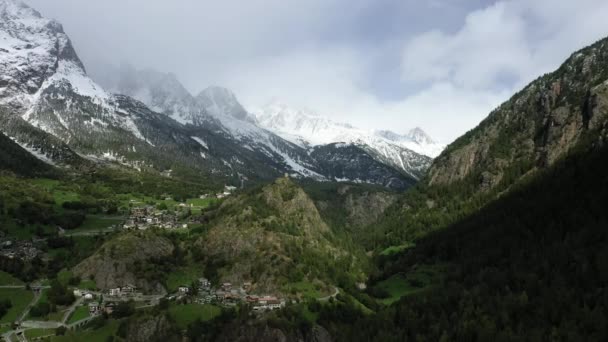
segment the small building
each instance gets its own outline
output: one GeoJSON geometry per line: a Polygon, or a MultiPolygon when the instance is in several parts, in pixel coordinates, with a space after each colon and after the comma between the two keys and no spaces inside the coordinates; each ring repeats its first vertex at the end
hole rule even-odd
{"type": "Polygon", "coordinates": [[[84,299],[86,300],[90,300],[94,299],[94,298],[93,294],[89,293],[85,293],[87,294],[84,294],[84,299]]]}
{"type": "Polygon", "coordinates": [[[244,282],[242,288],[246,291],[250,291],[252,286],[252,283],[250,282],[244,282]]]}
{"type": "Polygon", "coordinates": [[[121,294],[121,288],[112,288],[114,289],[110,289],[108,293],[109,293],[110,296],[120,296],[121,294]]]}
{"type": "Polygon", "coordinates": [[[257,303],[259,301],[259,297],[254,295],[247,295],[245,299],[248,303],[257,303]]]}
{"type": "Polygon", "coordinates": [[[258,302],[261,304],[267,304],[269,302],[277,301],[278,299],[276,297],[272,296],[266,296],[259,298],[258,302]]]}
{"type": "Polygon", "coordinates": [[[92,302],[88,304],[89,312],[92,315],[96,315],[100,313],[100,306],[98,302],[92,302]]]}
{"type": "Polygon", "coordinates": [[[112,314],[116,305],[115,303],[111,302],[107,303],[106,302],[104,309],[105,313],[109,315],[112,314]]]}
{"type": "Polygon", "coordinates": [[[266,304],[270,310],[280,309],[283,305],[284,307],[284,303],[277,299],[275,299],[267,302],[267,304],[266,304]]]}
{"type": "Polygon", "coordinates": [[[199,278],[199,285],[204,288],[209,288],[211,285],[210,281],[206,278],[199,278]]]}
{"type": "Polygon", "coordinates": [[[135,292],[137,288],[133,285],[131,284],[127,284],[120,289],[122,294],[131,294],[135,292]]]}
{"type": "Polygon", "coordinates": [[[224,291],[229,291],[227,292],[231,291],[232,287],[232,284],[228,282],[226,282],[221,285],[221,289],[224,291]]]}
{"type": "Polygon", "coordinates": [[[181,294],[182,293],[186,294],[190,292],[190,288],[187,286],[180,286],[179,288],[178,286],[178,290],[181,294]]]}
{"type": "Polygon", "coordinates": [[[82,297],[82,293],[81,290],[76,289],[76,290],[73,291],[74,296],[77,297],[82,297]]]}

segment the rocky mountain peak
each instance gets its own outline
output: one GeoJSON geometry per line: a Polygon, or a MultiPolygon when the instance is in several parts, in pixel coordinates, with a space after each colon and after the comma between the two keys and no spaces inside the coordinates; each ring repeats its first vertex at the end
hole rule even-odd
{"type": "Polygon", "coordinates": [[[423,130],[419,127],[416,127],[408,132],[406,136],[411,140],[417,143],[422,144],[435,144],[435,141],[423,130]]]}
{"type": "Polygon", "coordinates": [[[1,0],[0,5],[0,68],[0,104],[8,104],[12,112],[23,114],[35,101],[36,93],[54,83],[67,79],[73,79],[72,88],[92,88],[84,82],[75,82],[86,76],[86,72],[69,39],[58,22],[44,18],[36,11],[20,1],[14,0],[1,0]]]}
{"type": "Polygon", "coordinates": [[[229,116],[241,120],[251,122],[255,122],[255,120],[240,103],[233,92],[226,88],[217,86],[212,86],[205,89],[197,95],[196,99],[211,115],[218,116],[229,116]]]}

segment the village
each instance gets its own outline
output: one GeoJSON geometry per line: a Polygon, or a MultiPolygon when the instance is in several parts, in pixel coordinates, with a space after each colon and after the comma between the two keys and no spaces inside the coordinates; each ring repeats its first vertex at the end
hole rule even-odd
{"type": "Polygon", "coordinates": [[[33,239],[30,241],[22,241],[20,240],[7,238],[3,236],[4,237],[0,237],[0,256],[9,259],[17,259],[25,261],[30,261],[39,256],[43,254],[43,252],[38,246],[42,243],[44,243],[45,239],[33,239]]]}
{"type": "MultiPolygon", "coordinates": [[[[135,207],[131,208],[129,216],[121,227],[130,231],[131,229],[146,230],[154,227],[157,228],[169,229],[188,228],[188,223],[193,223],[191,215],[191,211],[195,204],[179,203],[171,210],[166,207],[162,207],[150,205],[135,207]]],[[[201,199],[208,199],[212,198],[219,199],[223,199],[233,194],[231,193],[237,189],[233,186],[225,186],[224,191],[212,195],[208,194],[204,194],[199,197],[201,199]]],[[[172,200],[172,197],[167,197],[166,200],[172,200]]]]}
{"type": "Polygon", "coordinates": [[[209,280],[205,278],[200,278],[196,283],[196,288],[185,285],[179,287],[177,292],[166,296],[158,295],[145,295],[138,291],[137,287],[131,284],[125,284],[124,286],[110,289],[103,294],[103,295],[80,290],[74,290],[75,297],[81,297],[88,301],[89,311],[90,315],[99,315],[104,313],[111,314],[119,303],[132,300],[136,302],[143,302],[145,306],[153,306],[158,305],[161,299],[165,298],[170,301],[178,302],[188,300],[200,304],[210,304],[227,307],[233,307],[240,303],[245,303],[251,305],[253,310],[258,312],[262,311],[279,309],[285,306],[286,302],[275,296],[269,295],[254,295],[250,293],[252,284],[248,281],[239,286],[234,286],[230,283],[223,283],[218,288],[214,288],[209,280]],[[94,300],[97,296],[100,300],[94,300]]]}

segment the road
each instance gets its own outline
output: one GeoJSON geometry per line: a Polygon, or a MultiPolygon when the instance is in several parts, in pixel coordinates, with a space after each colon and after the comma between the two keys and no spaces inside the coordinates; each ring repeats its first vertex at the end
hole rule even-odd
{"type": "Polygon", "coordinates": [[[317,299],[320,301],[327,301],[331,298],[335,298],[340,292],[339,288],[335,287],[335,292],[331,295],[325,297],[319,298],[317,299]]]}
{"type": "Polygon", "coordinates": [[[21,328],[32,329],[54,329],[64,325],[63,323],[55,321],[25,321],[21,322],[21,328]]]}
{"type": "Polygon", "coordinates": [[[42,294],[42,290],[40,289],[32,291],[34,292],[34,297],[33,299],[28,305],[17,321],[18,323],[22,322],[30,311],[33,306],[37,303],[40,298],[42,294]]]}
{"type": "Polygon", "coordinates": [[[66,312],[62,320],[62,324],[65,324],[68,320],[71,315],[76,309],[84,300],[84,296],[80,297],[70,306],[70,307],[66,312]]]}
{"type": "Polygon", "coordinates": [[[109,228],[99,229],[86,231],[68,232],[67,232],[63,235],[67,237],[82,236],[91,236],[102,235],[118,231],[116,228],[110,227],[109,228]]]}

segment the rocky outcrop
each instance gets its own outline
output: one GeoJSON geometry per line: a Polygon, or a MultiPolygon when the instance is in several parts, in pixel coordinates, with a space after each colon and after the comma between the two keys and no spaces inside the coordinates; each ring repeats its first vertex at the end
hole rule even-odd
{"type": "Polygon", "coordinates": [[[565,155],[581,142],[590,137],[600,144],[606,137],[608,89],[608,40],[603,40],[574,54],[555,72],[539,78],[498,108],[476,128],[454,142],[435,161],[428,174],[428,182],[432,185],[444,185],[468,179],[476,184],[481,191],[495,188],[508,175],[508,182],[512,182],[513,175],[519,176],[533,170],[550,166],[565,155]]]}
{"type": "Polygon", "coordinates": [[[333,289],[331,281],[333,275],[328,272],[338,260],[346,261],[352,268],[351,272],[355,276],[362,276],[361,263],[336,242],[329,227],[322,218],[314,203],[303,190],[288,178],[281,178],[274,183],[252,193],[228,199],[215,214],[218,218],[204,236],[199,239],[197,243],[209,263],[221,266],[217,271],[218,280],[240,284],[246,281],[252,281],[254,293],[292,294],[286,286],[289,278],[294,282],[303,280],[313,283],[322,293],[329,293],[333,289]]]}
{"type": "Polygon", "coordinates": [[[125,337],[125,341],[136,342],[151,342],[160,341],[164,342],[169,341],[180,341],[179,335],[173,332],[173,328],[166,315],[160,315],[147,315],[140,317],[133,317],[126,322],[127,326],[125,337]]]}
{"type": "Polygon", "coordinates": [[[274,328],[264,324],[258,324],[254,325],[249,325],[229,326],[217,341],[223,342],[278,342],[332,342],[333,340],[328,331],[321,326],[316,325],[306,331],[288,331],[284,329],[274,328]]]}
{"type": "Polygon", "coordinates": [[[347,194],[344,205],[348,213],[348,219],[352,226],[359,227],[366,227],[378,221],[384,213],[397,199],[398,195],[393,193],[381,192],[366,192],[359,194],[347,194]]]}
{"type": "Polygon", "coordinates": [[[92,278],[96,283],[97,287],[103,290],[124,286],[130,283],[147,293],[163,293],[166,291],[158,280],[149,279],[136,275],[137,269],[136,264],[142,264],[153,258],[160,258],[170,256],[173,251],[174,247],[171,241],[152,232],[128,232],[120,235],[102,245],[93,255],[83,261],[74,268],[74,273],[84,279],[92,278]]]}

